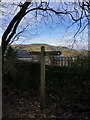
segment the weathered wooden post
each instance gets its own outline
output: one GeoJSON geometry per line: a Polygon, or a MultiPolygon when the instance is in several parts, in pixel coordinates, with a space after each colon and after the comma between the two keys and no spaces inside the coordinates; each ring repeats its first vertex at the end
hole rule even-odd
{"type": "Polygon", "coordinates": [[[68,60],[68,66],[70,66],[70,60],[68,56],[67,60],[68,58],[67,62],[68,60]]]}
{"type": "Polygon", "coordinates": [[[61,57],[61,66],[63,66],[63,57],[61,57]]]}
{"type": "Polygon", "coordinates": [[[43,109],[45,104],[45,47],[43,45],[41,48],[41,106],[40,104],[41,108],[42,109],[43,109]]]}
{"type": "MultiPolygon", "coordinates": [[[[41,81],[40,88],[41,92],[40,90],[41,94],[40,93],[41,98],[40,105],[41,109],[43,109],[45,105],[45,55],[49,56],[50,58],[50,55],[61,55],[61,52],[59,51],[49,51],[45,52],[45,48],[43,45],[41,48],[41,52],[32,52],[34,51],[30,52],[32,56],[33,55],[41,55],[41,81]]],[[[50,62],[51,62],[51,61],[50,60],[50,62]]]]}

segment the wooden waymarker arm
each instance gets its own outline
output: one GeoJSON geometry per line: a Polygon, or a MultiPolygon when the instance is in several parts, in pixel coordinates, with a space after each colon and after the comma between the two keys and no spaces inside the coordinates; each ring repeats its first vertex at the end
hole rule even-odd
{"type": "MultiPolygon", "coordinates": [[[[44,56],[51,55],[61,55],[61,52],[59,51],[44,51],[44,56]]],[[[41,52],[37,51],[39,52],[36,52],[30,51],[29,54],[34,55],[41,55],[41,52]]],[[[43,47],[45,46],[41,46],[43,47]]],[[[46,48],[44,48],[44,49],[45,49],[46,48]]]]}

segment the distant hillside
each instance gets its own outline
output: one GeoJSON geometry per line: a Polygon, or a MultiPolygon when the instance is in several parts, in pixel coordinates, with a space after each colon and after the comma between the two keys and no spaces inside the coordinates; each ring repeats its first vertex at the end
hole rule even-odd
{"type": "Polygon", "coordinates": [[[13,48],[18,50],[18,49],[22,50],[31,51],[41,51],[41,46],[44,46],[46,51],[61,51],[62,53],[61,57],[62,56],[76,56],[81,55],[85,55],[88,53],[85,51],[79,51],[72,49],[66,48],[68,47],[60,46],[56,46],[45,44],[31,44],[27,45],[13,45],[12,44],[13,48]]]}

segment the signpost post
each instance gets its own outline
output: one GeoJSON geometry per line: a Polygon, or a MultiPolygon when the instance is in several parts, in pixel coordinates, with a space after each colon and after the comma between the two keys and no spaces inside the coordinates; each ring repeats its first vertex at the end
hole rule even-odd
{"type": "Polygon", "coordinates": [[[41,55],[41,100],[40,105],[41,109],[43,109],[45,104],[45,55],[49,56],[47,55],[51,56],[49,55],[61,55],[61,52],[59,51],[46,51],[45,53],[45,48],[43,45],[41,48],[41,52],[29,52],[29,54],[34,55],[41,55]]]}
{"type": "Polygon", "coordinates": [[[43,45],[41,48],[41,109],[43,109],[45,104],[45,47],[43,45]]]}

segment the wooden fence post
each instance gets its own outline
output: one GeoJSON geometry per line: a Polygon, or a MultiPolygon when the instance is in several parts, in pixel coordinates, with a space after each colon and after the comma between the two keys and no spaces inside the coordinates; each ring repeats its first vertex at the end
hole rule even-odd
{"type": "Polygon", "coordinates": [[[41,109],[43,109],[45,104],[45,47],[43,45],[41,48],[41,104],[40,102],[41,106],[40,104],[41,109]]]}

